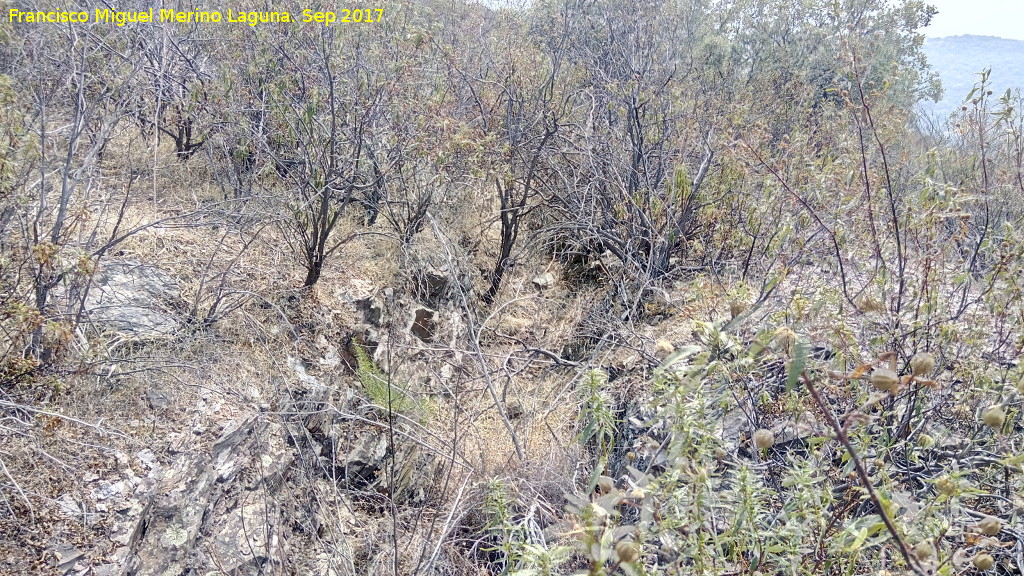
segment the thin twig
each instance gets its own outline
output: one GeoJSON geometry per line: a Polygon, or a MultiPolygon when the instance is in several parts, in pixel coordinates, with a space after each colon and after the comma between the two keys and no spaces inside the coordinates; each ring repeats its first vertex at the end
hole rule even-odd
{"type": "Polygon", "coordinates": [[[102,418],[98,424],[93,424],[61,413],[43,410],[23,404],[0,400],[0,407],[5,407],[19,410],[23,410],[37,414],[48,416],[75,423],[94,429],[102,435],[109,434],[125,439],[131,440],[131,438],[123,433],[113,429],[108,429],[101,426],[102,418]]]}
{"type": "Polygon", "coordinates": [[[836,418],[835,414],[823,399],[806,372],[802,372],[801,377],[814,402],[823,414],[854,463],[856,472],[883,522],[896,544],[907,565],[919,576],[925,576],[925,572],[915,556],[911,551],[882,504],[881,499],[875,490],[869,476],[845,431],[836,418]]]}
{"type": "Polygon", "coordinates": [[[0,458],[0,467],[5,475],[11,483],[11,484],[21,497],[29,511],[30,517],[33,524],[35,523],[35,519],[34,508],[26,495],[18,483],[8,469],[2,458],[0,458]]]}
{"type": "MultiPolygon", "coordinates": [[[[465,290],[459,285],[457,292],[460,299],[472,347],[471,351],[479,363],[486,388],[489,393],[513,445],[518,461],[526,460],[524,451],[491,376],[489,367],[483,353],[480,343],[480,330],[474,321],[474,314],[471,308],[465,290]]],[[[428,214],[428,218],[436,238],[441,239],[448,239],[441,231],[432,215],[428,214]]],[[[449,270],[453,271],[457,270],[453,256],[450,250],[449,244],[445,243],[444,246],[448,262],[449,270]]]]}

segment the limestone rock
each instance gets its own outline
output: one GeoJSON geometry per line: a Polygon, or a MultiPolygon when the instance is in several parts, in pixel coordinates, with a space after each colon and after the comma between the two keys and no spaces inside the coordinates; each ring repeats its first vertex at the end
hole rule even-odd
{"type": "Polygon", "coordinates": [[[107,261],[102,263],[94,276],[84,302],[85,310],[91,320],[112,330],[143,338],[174,335],[180,331],[179,313],[187,306],[180,295],[178,282],[164,271],[154,266],[132,261],[107,261]]]}
{"type": "Polygon", "coordinates": [[[353,302],[358,312],[361,313],[366,323],[374,327],[379,328],[382,322],[384,305],[379,298],[368,296],[368,297],[359,299],[353,302]]]}
{"type": "Polygon", "coordinates": [[[387,439],[385,435],[374,432],[367,433],[356,439],[352,449],[342,459],[342,464],[346,472],[346,476],[350,482],[365,483],[371,482],[382,465],[387,452],[387,439]]]}
{"type": "Polygon", "coordinates": [[[551,272],[546,272],[536,277],[532,280],[532,284],[536,287],[542,290],[549,288],[554,284],[555,280],[554,276],[551,272]]]}
{"type": "Polygon", "coordinates": [[[85,559],[85,554],[70,544],[63,543],[56,545],[52,551],[53,559],[53,563],[58,572],[62,574],[69,574],[75,571],[77,562],[85,559]]]}
{"type": "Polygon", "coordinates": [[[468,260],[457,253],[452,257],[442,250],[425,249],[413,255],[407,266],[413,283],[412,291],[417,300],[435,309],[441,309],[446,303],[457,301],[460,293],[472,291],[472,280],[469,275],[458,269],[458,263],[468,260]]]}
{"type": "Polygon", "coordinates": [[[284,560],[281,522],[277,508],[266,504],[274,501],[285,471],[295,457],[284,441],[280,425],[254,417],[241,422],[220,437],[209,455],[182,454],[174,463],[159,472],[160,480],[147,498],[148,502],[136,509],[130,520],[115,527],[113,540],[122,545],[111,559],[116,563],[123,562],[126,573],[141,576],[186,573],[221,570],[240,575],[256,574],[273,566],[281,566],[284,560]]]}

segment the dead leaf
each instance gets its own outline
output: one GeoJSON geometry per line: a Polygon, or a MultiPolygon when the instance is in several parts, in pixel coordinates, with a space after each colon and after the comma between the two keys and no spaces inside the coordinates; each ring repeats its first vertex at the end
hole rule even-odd
{"type": "Polygon", "coordinates": [[[853,379],[859,379],[863,377],[867,372],[873,368],[873,365],[869,364],[862,364],[857,367],[851,374],[848,378],[852,380],[853,379]]]}

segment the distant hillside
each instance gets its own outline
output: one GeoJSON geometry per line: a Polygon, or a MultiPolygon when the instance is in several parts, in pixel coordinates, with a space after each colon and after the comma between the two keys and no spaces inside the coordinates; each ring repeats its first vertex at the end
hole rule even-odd
{"type": "Polygon", "coordinates": [[[926,113],[946,117],[958,107],[979,78],[979,72],[986,68],[991,68],[990,84],[997,95],[1009,88],[1024,88],[1024,41],[985,36],[962,35],[942,38],[928,38],[923,48],[933,69],[940,74],[944,90],[943,99],[937,104],[929,102],[923,103],[922,107],[926,113]]]}

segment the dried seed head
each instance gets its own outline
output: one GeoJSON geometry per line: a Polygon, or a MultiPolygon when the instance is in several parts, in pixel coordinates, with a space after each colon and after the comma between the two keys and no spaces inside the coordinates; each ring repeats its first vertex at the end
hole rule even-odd
{"type": "Polygon", "coordinates": [[[1002,521],[998,518],[992,516],[988,516],[978,522],[977,527],[980,532],[986,535],[993,536],[999,533],[1002,529],[1002,521]]]}
{"type": "Polygon", "coordinates": [[[983,423],[991,428],[998,429],[1002,427],[1005,421],[1006,416],[1004,411],[1001,406],[996,405],[989,408],[983,413],[982,418],[983,423]]]}
{"type": "Polygon", "coordinates": [[[697,483],[701,485],[706,484],[709,478],[708,472],[706,468],[702,467],[698,467],[695,471],[695,475],[697,483]]]}
{"type": "Polygon", "coordinates": [[[918,445],[923,448],[930,448],[935,445],[935,440],[929,435],[925,433],[921,433],[918,438],[918,445]]]}
{"type": "Polygon", "coordinates": [[[958,482],[948,476],[943,476],[936,481],[935,485],[938,492],[943,495],[950,496],[956,494],[959,488],[958,482]]]}
{"type": "Polygon", "coordinates": [[[775,331],[774,338],[778,343],[787,348],[796,342],[797,336],[795,332],[787,327],[781,327],[775,331]]]}
{"type": "Polygon", "coordinates": [[[893,371],[888,369],[878,368],[873,371],[869,378],[869,382],[877,389],[883,391],[895,392],[898,388],[899,384],[899,376],[893,371]]]}
{"type": "Polygon", "coordinates": [[[747,306],[745,303],[738,301],[731,301],[729,307],[730,305],[730,313],[732,318],[735,318],[747,310],[747,306]]]}
{"type": "Polygon", "coordinates": [[[766,450],[774,445],[775,441],[774,435],[770,430],[764,429],[760,429],[754,432],[753,438],[755,446],[759,449],[766,450]]]}
{"type": "Polygon", "coordinates": [[[926,353],[919,353],[914,355],[910,362],[911,369],[914,376],[926,376],[931,374],[934,370],[936,365],[936,361],[933,355],[926,353]]]}
{"type": "Polygon", "coordinates": [[[628,563],[636,562],[639,558],[640,554],[639,546],[632,540],[626,539],[618,542],[615,547],[616,554],[621,562],[628,563]]]}
{"type": "Polygon", "coordinates": [[[659,339],[656,343],[655,347],[656,349],[656,353],[659,358],[663,358],[674,352],[675,349],[673,344],[669,341],[665,339],[659,339]]]}
{"type": "Polygon", "coordinates": [[[926,560],[932,556],[934,551],[931,543],[927,541],[922,541],[917,544],[914,549],[915,554],[919,559],[926,560]]]}
{"type": "Polygon", "coordinates": [[[859,310],[864,313],[873,312],[885,311],[885,306],[883,302],[873,296],[867,295],[862,295],[856,302],[859,310]]]}
{"type": "Polygon", "coordinates": [[[980,570],[986,571],[992,569],[995,563],[995,560],[993,556],[987,553],[980,553],[975,556],[973,560],[974,566],[980,570]]]}

